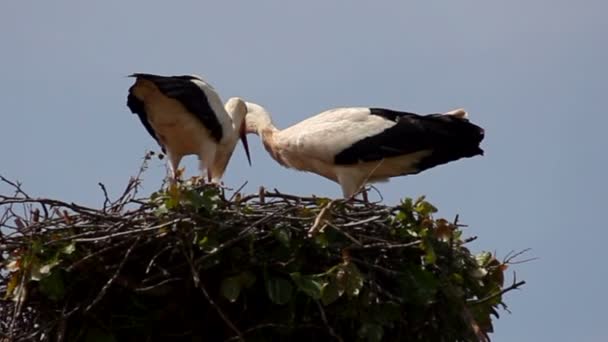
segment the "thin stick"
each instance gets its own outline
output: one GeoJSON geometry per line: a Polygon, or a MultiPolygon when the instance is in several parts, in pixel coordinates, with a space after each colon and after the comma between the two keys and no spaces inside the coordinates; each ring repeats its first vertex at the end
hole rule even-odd
{"type": "Polygon", "coordinates": [[[521,281],[517,282],[515,272],[513,275],[513,281],[511,285],[483,298],[478,300],[470,301],[469,303],[474,306],[477,305],[482,304],[495,298],[501,296],[510,291],[518,289],[522,286],[526,284],[526,282],[525,281],[521,281]]]}
{"type": "Polygon", "coordinates": [[[104,197],[103,210],[106,211],[107,209],[111,204],[111,202],[109,198],[107,190],[104,184],[100,182],[98,184],[102,190],[104,197]]]}
{"type": "Polygon", "coordinates": [[[327,328],[330,335],[340,342],[344,342],[341,336],[337,334],[331,326],[328,321],[324,310],[321,304],[317,299],[316,301],[315,301],[320,312],[322,320],[327,328]]]}
{"type": "Polygon", "coordinates": [[[192,258],[192,250],[190,253],[186,253],[186,251],[182,250],[189,264],[195,287],[199,288],[211,306],[215,308],[218,314],[226,324],[231,329],[235,332],[238,337],[239,341],[244,341],[243,335],[240,331],[215,302],[210,296],[206,289],[200,280],[199,276],[192,258]]]}
{"type": "Polygon", "coordinates": [[[96,304],[103,298],[109,288],[117,278],[125,263],[131,253],[139,241],[141,237],[137,237],[131,246],[127,250],[124,256],[115,272],[106,283],[93,301],[85,308],[84,312],[87,312],[96,304]]]}

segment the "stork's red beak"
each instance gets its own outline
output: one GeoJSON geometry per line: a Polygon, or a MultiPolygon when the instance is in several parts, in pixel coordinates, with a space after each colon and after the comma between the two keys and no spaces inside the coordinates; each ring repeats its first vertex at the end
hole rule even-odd
{"type": "Polygon", "coordinates": [[[247,132],[246,131],[246,126],[245,119],[243,119],[240,129],[240,138],[242,142],[250,167],[251,165],[251,161],[250,154],[248,146],[248,144],[246,136],[247,132]]]}

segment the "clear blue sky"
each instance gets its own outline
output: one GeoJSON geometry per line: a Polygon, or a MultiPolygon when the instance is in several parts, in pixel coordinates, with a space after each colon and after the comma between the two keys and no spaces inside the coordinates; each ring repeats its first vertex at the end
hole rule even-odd
{"type": "MultiPolygon", "coordinates": [[[[97,2],[71,1],[4,1],[0,7],[0,151],[0,174],[23,182],[30,193],[96,205],[102,202],[97,182],[104,182],[115,195],[135,172],[146,149],[157,147],[125,105],[130,73],[200,74],[216,87],[222,97],[241,96],[266,106],[274,115],[276,126],[285,127],[323,110],[339,106],[379,106],[419,112],[439,112],[465,106],[474,122],[486,128],[485,156],[456,162],[423,173],[379,185],[387,203],[396,203],[400,197],[425,195],[440,208],[440,216],[451,218],[458,212],[469,226],[467,234],[480,236],[473,249],[492,249],[500,255],[530,247],[540,260],[516,267],[519,277],[529,281],[524,290],[507,296],[513,315],[504,313],[496,324],[495,341],[604,341],[608,340],[605,286],[608,276],[603,254],[608,232],[605,222],[608,159],[606,134],[608,87],[608,3],[602,0],[420,1],[252,1],[248,2],[160,1],[102,1],[97,2]]],[[[268,158],[256,137],[251,136],[253,167],[249,168],[239,146],[224,181],[235,188],[247,180],[249,192],[261,185],[299,194],[340,195],[339,187],[319,177],[284,169],[268,158]]],[[[164,175],[164,163],[155,161],[146,175],[145,191],[155,191],[164,175]]],[[[197,171],[194,157],[185,162],[189,175],[197,171]]]]}

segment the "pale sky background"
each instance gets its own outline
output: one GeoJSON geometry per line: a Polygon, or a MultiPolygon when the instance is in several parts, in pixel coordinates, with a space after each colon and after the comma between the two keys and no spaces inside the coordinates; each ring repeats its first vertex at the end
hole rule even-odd
{"type": "MultiPolygon", "coordinates": [[[[146,149],[158,147],[125,105],[130,73],[199,74],[214,85],[224,100],[231,96],[241,96],[266,106],[274,115],[276,126],[283,128],[326,109],[341,106],[376,106],[427,113],[466,107],[472,120],[486,129],[485,156],[453,162],[416,176],[400,178],[378,186],[388,204],[395,204],[400,197],[425,195],[441,209],[439,215],[451,219],[457,212],[469,226],[466,234],[480,236],[471,248],[493,250],[500,256],[529,247],[540,260],[515,267],[519,277],[529,282],[523,290],[505,296],[512,314],[504,312],[495,324],[494,341],[608,341],[606,241],[608,229],[605,224],[608,156],[606,149],[608,62],[608,2],[600,0],[420,1],[216,1],[76,1],[5,1],[0,4],[0,174],[23,182],[29,193],[98,205],[103,202],[97,182],[105,183],[113,195],[118,193],[135,172],[146,149]]],[[[248,167],[240,144],[223,181],[236,189],[247,179],[249,192],[261,185],[297,194],[340,195],[340,187],[319,177],[281,168],[265,153],[256,137],[251,136],[253,167],[248,167]]],[[[145,177],[145,192],[159,188],[165,170],[163,162],[154,161],[145,177]]],[[[197,170],[192,156],[184,164],[191,175],[197,170]]]]}

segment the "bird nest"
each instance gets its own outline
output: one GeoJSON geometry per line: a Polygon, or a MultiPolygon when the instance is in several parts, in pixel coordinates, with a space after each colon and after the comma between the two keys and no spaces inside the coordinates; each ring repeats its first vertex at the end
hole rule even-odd
{"type": "Polygon", "coordinates": [[[286,195],[275,190],[246,195],[220,187],[184,182],[153,193],[149,198],[138,198],[139,177],[132,179],[123,194],[116,200],[110,200],[102,184],[106,200],[100,209],[57,200],[31,197],[16,183],[1,179],[15,189],[13,196],[0,195],[0,267],[0,328],[1,340],[74,341],[156,341],[309,340],[368,341],[446,341],[487,340],[499,309],[506,309],[502,295],[524,284],[515,280],[505,286],[505,271],[517,253],[501,261],[489,253],[472,254],[466,245],[476,237],[463,237],[463,226],[457,220],[433,219],[436,209],[424,199],[405,199],[395,206],[372,203],[286,195]]]}

